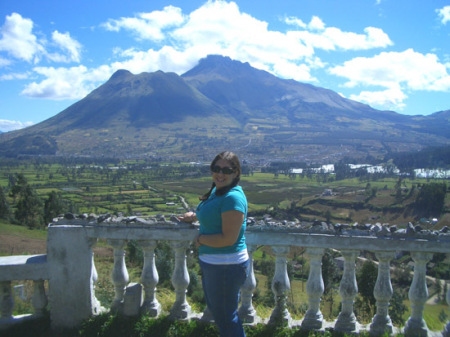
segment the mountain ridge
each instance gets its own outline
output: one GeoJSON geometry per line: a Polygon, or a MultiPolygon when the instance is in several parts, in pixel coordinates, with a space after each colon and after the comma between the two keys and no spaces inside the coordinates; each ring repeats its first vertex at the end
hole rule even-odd
{"type": "Polygon", "coordinates": [[[427,116],[405,116],[392,111],[377,110],[365,104],[345,98],[331,90],[291,80],[281,79],[265,71],[223,56],[211,55],[199,61],[198,65],[180,76],[174,73],[159,71],[134,75],[127,70],[117,70],[108,81],[94,90],[81,100],[47,120],[28,128],[0,135],[0,155],[12,156],[22,154],[86,155],[94,156],[107,154],[120,157],[166,156],[180,158],[186,155],[196,159],[209,156],[221,149],[233,149],[255,160],[270,156],[283,159],[332,160],[346,156],[367,157],[378,157],[390,152],[408,151],[420,149],[426,146],[450,145],[449,122],[450,109],[427,116]]]}

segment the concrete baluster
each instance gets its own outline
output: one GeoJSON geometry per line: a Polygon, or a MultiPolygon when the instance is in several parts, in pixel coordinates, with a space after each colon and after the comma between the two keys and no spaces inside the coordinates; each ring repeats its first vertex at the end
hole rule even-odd
{"type": "Polygon", "coordinates": [[[12,293],[11,282],[12,281],[2,281],[0,284],[0,321],[11,319],[14,305],[14,301],[12,293]]]}
{"type": "Polygon", "coordinates": [[[348,250],[343,250],[342,255],[344,258],[344,269],[339,290],[342,301],[341,300],[342,307],[341,311],[336,322],[335,329],[336,331],[345,332],[354,332],[357,328],[357,322],[356,317],[353,311],[354,299],[358,293],[355,271],[355,260],[360,251],[348,250]]]}
{"type": "Polygon", "coordinates": [[[272,282],[272,287],[271,287],[275,297],[275,307],[270,317],[269,324],[290,324],[291,320],[291,316],[287,309],[287,305],[286,303],[288,295],[290,288],[290,283],[287,272],[287,255],[289,251],[289,246],[272,246],[272,250],[274,251],[276,257],[275,266],[275,273],[272,282]]]}
{"type": "MultiPolygon", "coordinates": [[[[103,306],[102,308],[100,301],[96,298],[95,291],[96,284],[98,280],[98,274],[95,265],[94,253],[92,250],[91,255],[92,264],[91,277],[91,284],[92,294],[91,292],[92,299],[93,313],[97,315],[107,310],[103,306]]],[[[89,242],[90,246],[91,244],[91,248],[96,244],[98,240],[90,237],[89,242]]]]}
{"type": "Polygon", "coordinates": [[[301,325],[302,328],[310,330],[319,329],[322,327],[323,320],[323,316],[320,310],[320,303],[321,297],[324,291],[324,284],[322,276],[322,257],[324,253],[324,248],[308,248],[306,252],[310,257],[310,270],[306,288],[309,302],[309,306],[301,325]]]}
{"type": "Polygon", "coordinates": [[[186,296],[187,288],[189,284],[190,280],[187,268],[186,259],[186,249],[190,246],[190,241],[175,241],[171,243],[171,244],[175,251],[175,264],[174,271],[172,277],[172,283],[175,290],[176,296],[176,300],[171,309],[170,314],[173,318],[178,319],[188,319],[191,312],[191,308],[186,300],[186,296]]]}
{"type": "Polygon", "coordinates": [[[411,303],[411,315],[406,323],[404,331],[406,337],[414,336],[415,337],[423,337],[428,335],[428,328],[423,318],[424,305],[428,297],[428,291],[426,281],[426,264],[432,257],[432,253],[416,252],[412,252],[411,255],[415,263],[413,280],[409,292],[409,299],[411,303]]]}
{"type": "Polygon", "coordinates": [[[373,335],[382,335],[386,333],[391,334],[393,331],[393,325],[390,317],[388,313],[389,306],[389,302],[393,294],[393,290],[390,275],[390,262],[394,257],[394,252],[377,252],[376,256],[379,262],[378,267],[378,274],[374,290],[374,295],[376,302],[377,311],[370,326],[370,333],[373,335]]]}
{"type": "Polygon", "coordinates": [[[144,264],[142,273],[141,278],[141,282],[144,287],[145,295],[144,302],[141,309],[142,313],[147,313],[151,317],[156,317],[160,314],[161,310],[161,305],[156,298],[156,286],[159,281],[159,277],[155,262],[155,250],[157,243],[155,240],[143,240],[138,242],[139,246],[142,247],[144,254],[144,264]]]}
{"type": "Polygon", "coordinates": [[[48,285],[48,296],[52,328],[56,329],[76,327],[82,322],[97,312],[93,301],[94,295],[92,280],[93,267],[92,266],[92,241],[88,237],[84,226],[76,225],[50,225],[48,229],[47,250],[47,259],[49,276],[48,285]]]}
{"type": "MultiPolygon", "coordinates": [[[[450,337],[450,320],[444,328],[444,329],[443,333],[442,331],[443,337],[450,337]]],[[[450,306],[450,288],[449,286],[447,292],[446,296],[446,300],[448,305],[450,306]]]]}
{"type": "Polygon", "coordinates": [[[129,281],[129,275],[126,267],[125,260],[125,250],[124,248],[127,242],[126,240],[121,240],[111,239],[107,241],[114,248],[114,264],[112,274],[112,280],[114,285],[115,293],[115,297],[111,306],[111,311],[116,312],[121,312],[123,308],[123,304],[126,288],[129,281]]]}
{"type": "Polygon", "coordinates": [[[256,311],[252,304],[252,299],[254,291],[256,288],[256,280],[253,267],[253,253],[257,246],[252,245],[248,245],[247,247],[249,255],[249,267],[248,276],[244,284],[241,288],[241,305],[238,311],[238,315],[243,322],[250,323],[254,323],[256,320],[256,311]]]}
{"type": "Polygon", "coordinates": [[[42,316],[48,303],[44,285],[44,280],[36,280],[34,281],[33,282],[33,290],[32,303],[34,310],[34,314],[37,316],[42,316]]]}

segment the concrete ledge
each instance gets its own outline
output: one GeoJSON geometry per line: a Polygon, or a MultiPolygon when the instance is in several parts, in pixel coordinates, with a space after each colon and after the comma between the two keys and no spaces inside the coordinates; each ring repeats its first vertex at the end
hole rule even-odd
{"type": "Polygon", "coordinates": [[[21,255],[19,256],[10,256],[0,257],[0,281],[25,280],[47,280],[49,277],[47,263],[47,255],[21,255]]]}

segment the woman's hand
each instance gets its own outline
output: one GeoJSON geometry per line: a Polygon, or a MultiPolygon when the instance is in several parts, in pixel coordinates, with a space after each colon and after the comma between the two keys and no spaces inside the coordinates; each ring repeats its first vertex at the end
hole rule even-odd
{"type": "Polygon", "coordinates": [[[197,221],[196,213],[191,211],[192,212],[187,212],[182,216],[177,218],[182,222],[191,223],[195,221],[197,221]]]}
{"type": "Polygon", "coordinates": [[[203,244],[200,242],[200,238],[201,234],[198,234],[194,240],[195,245],[197,248],[203,244]]]}

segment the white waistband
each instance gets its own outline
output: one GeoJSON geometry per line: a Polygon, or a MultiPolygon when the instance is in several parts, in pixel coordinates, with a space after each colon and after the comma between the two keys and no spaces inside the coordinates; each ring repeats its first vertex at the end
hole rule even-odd
{"type": "Polygon", "coordinates": [[[234,253],[228,254],[203,254],[199,256],[199,259],[204,262],[210,264],[224,264],[222,265],[231,264],[239,264],[244,262],[248,260],[249,258],[248,254],[247,249],[234,253]]]}

